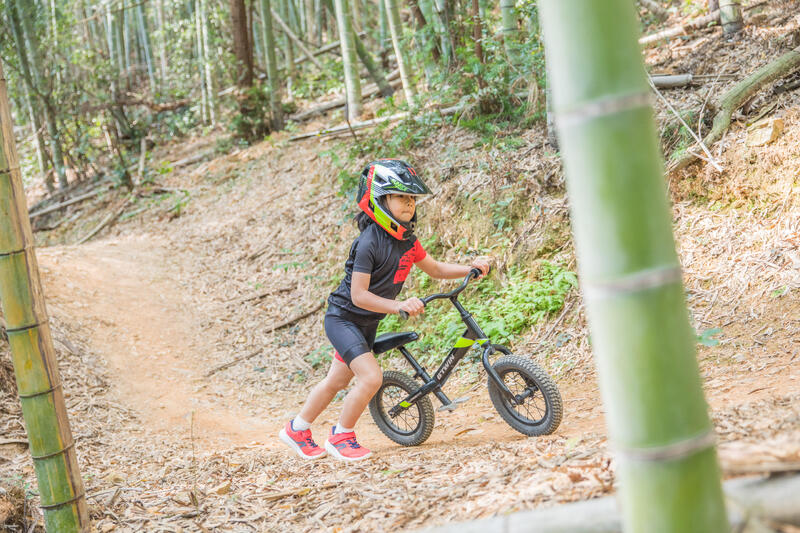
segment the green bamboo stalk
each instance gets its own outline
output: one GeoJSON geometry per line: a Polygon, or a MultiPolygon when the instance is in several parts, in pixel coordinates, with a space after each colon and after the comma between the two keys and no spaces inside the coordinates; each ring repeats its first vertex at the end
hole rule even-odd
{"type": "Polygon", "coordinates": [[[552,82],[556,120],[566,171],[574,234],[591,335],[607,417],[609,437],[617,455],[620,503],[625,531],[655,533],[728,533],[713,434],[696,359],[694,333],[689,323],[672,232],[670,208],[663,179],[663,169],[646,76],[637,39],[639,24],[633,1],[544,0],[539,3],[552,82]]]}
{"type": "Polygon", "coordinates": [[[21,28],[27,44],[27,49],[30,53],[29,59],[31,72],[33,76],[34,90],[42,99],[42,108],[49,137],[53,163],[61,188],[66,188],[68,184],[65,170],[63,153],[59,134],[56,123],[56,119],[49,104],[42,95],[44,91],[44,85],[42,71],[42,64],[39,51],[39,42],[33,23],[36,7],[35,3],[22,0],[16,0],[17,9],[21,19],[21,28]]]}
{"type": "MultiPolygon", "coordinates": [[[[353,32],[353,40],[357,55],[364,65],[371,78],[379,88],[382,96],[387,97],[393,94],[394,90],[387,80],[383,72],[376,64],[357,33],[353,32]]],[[[333,4],[333,0],[323,0],[325,6],[335,17],[335,8],[333,4]]]]}
{"type": "MultiPolygon", "coordinates": [[[[290,38],[286,32],[283,32],[284,39],[283,42],[286,58],[287,73],[290,85],[295,75],[296,67],[294,61],[295,57],[293,44],[290,38]]],[[[289,2],[292,0],[277,0],[280,7],[279,13],[285,22],[289,20],[289,2]]],[[[289,98],[291,101],[291,91],[289,91],[289,98]]]]}
{"type": "Polygon", "coordinates": [[[401,40],[403,32],[398,6],[396,0],[384,0],[386,6],[386,10],[390,32],[399,70],[406,101],[409,105],[413,105],[413,99],[415,95],[415,90],[407,67],[407,63],[400,39],[401,40]]]}
{"type": "Polygon", "coordinates": [[[152,93],[155,94],[157,90],[157,86],[153,66],[150,39],[147,24],[147,20],[144,11],[143,5],[141,3],[136,6],[136,15],[138,23],[139,33],[139,37],[143,48],[148,77],[152,93]]]}
{"type": "Polygon", "coordinates": [[[23,414],[27,429],[30,451],[33,457],[46,530],[50,532],[67,533],[89,531],[90,526],[84,488],[79,470],[46,313],[33,246],[33,241],[13,134],[5,77],[0,63],[0,209],[0,294],[23,414]]]}
{"type": "Polygon", "coordinates": [[[743,21],[742,17],[741,4],[740,0],[719,0],[720,20],[724,35],[728,36],[739,32],[743,27],[743,21]]]}
{"type": "Polygon", "coordinates": [[[37,156],[40,171],[45,180],[47,188],[50,193],[54,192],[53,178],[48,174],[46,166],[47,159],[41,121],[34,105],[35,98],[33,81],[28,60],[28,57],[16,3],[9,0],[6,4],[6,9],[14,40],[20,65],[20,72],[25,83],[25,97],[26,105],[34,132],[37,156]]]}
{"type": "Polygon", "coordinates": [[[357,121],[361,111],[361,89],[360,78],[355,58],[356,53],[354,41],[354,34],[351,23],[349,10],[347,4],[348,0],[334,0],[336,20],[338,28],[340,45],[343,63],[345,83],[348,121],[357,121]]]}
{"type": "Polygon", "coordinates": [[[504,49],[509,59],[512,64],[517,64],[519,59],[518,54],[518,45],[519,33],[517,25],[517,21],[515,5],[515,0],[501,0],[500,2],[502,21],[501,35],[503,36],[503,41],[504,49]]]}
{"type": "Polygon", "coordinates": [[[284,120],[281,105],[281,87],[278,75],[277,60],[275,52],[275,41],[272,20],[272,12],[270,0],[261,0],[260,5],[262,16],[262,39],[265,52],[267,72],[270,86],[271,128],[274,130],[281,130],[284,126],[284,120]]]}

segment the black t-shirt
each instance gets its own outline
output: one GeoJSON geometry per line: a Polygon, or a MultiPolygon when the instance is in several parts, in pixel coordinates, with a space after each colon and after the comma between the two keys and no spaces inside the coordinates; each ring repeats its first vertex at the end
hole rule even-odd
{"type": "Polygon", "coordinates": [[[353,271],[371,274],[368,291],[386,299],[395,299],[400,292],[413,264],[423,259],[427,254],[415,237],[412,241],[402,241],[394,238],[375,223],[370,223],[353,242],[345,266],[345,276],[337,289],[330,294],[328,301],[330,305],[328,312],[342,315],[362,323],[378,321],[385,317],[385,314],[377,313],[357,307],[351,300],[351,285],[353,271]]]}

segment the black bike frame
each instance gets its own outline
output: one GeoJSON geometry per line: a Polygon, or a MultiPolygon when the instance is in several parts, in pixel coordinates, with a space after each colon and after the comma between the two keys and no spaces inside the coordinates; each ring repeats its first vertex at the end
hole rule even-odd
{"type": "Polygon", "coordinates": [[[415,404],[419,399],[432,392],[444,406],[453,404],[441,389],[458,363],[476,343],[484,347],[482,357],[482,363],[491,379],[498,387],[503,395],[515,406],[521,399],[515,397],[495,371],[489,360],[489,356],[496,351],[506,354],[510,354],[509,350],[499,345],[493,345],[469,312],[464,308],[458,300],[458,295],[466,286],[471,278],[479,274],[476,268],[472,270],[460,287],[449,293],[436,294],[421,299],[425,305],[431,301],[438,299],[449,299],[453,305],[459,312],[462,320],[466,326],[465,332],[457,341],[432,377],[408,351],[403,345],[399,350],[415,371],[414,379],[420,378],[425,382],[422,386],[389,410],[389,415],[393,417],[415,404]]]}

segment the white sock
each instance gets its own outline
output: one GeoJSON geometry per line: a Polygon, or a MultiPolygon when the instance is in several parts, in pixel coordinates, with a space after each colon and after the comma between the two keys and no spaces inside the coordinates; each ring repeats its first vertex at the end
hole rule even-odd
{"type": "Polygon", "coordinates": [[[298,414],[291,422],[292,429],[296,431],[302,431],[307,430],[311,427],[311,423],[306,421],[300,417],[298,414]]]}
{"type": "Polygon", "coordinates": [[[354,428],[346,428],[341,425],[341,423],[337,423],[337,425],[334,431],[334,434],[343,433],[349,433],[354,431],[354,428]]]}

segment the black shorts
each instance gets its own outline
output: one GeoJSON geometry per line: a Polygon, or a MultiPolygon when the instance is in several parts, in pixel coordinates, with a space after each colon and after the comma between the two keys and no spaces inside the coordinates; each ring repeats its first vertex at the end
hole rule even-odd
{"type": "Polygon", "coordinates": [[[362,324],[351,319],[345,313],[331,312],[330,308],[324,319],[324,328],[327,335],[336,352],[335,357],[348,365],[359,355],[372,351],[375,339],[379,321],[372,321],[362,324]]]}

